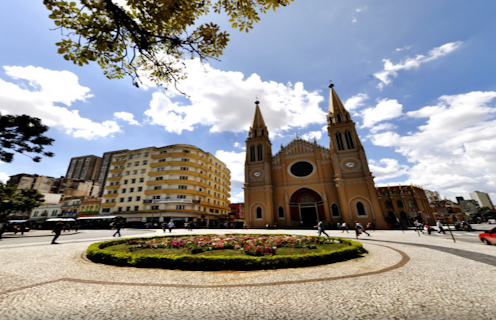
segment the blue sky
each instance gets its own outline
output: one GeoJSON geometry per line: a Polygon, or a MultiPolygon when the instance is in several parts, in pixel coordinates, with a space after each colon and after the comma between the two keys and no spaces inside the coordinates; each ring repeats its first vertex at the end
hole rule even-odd
{"type": "Polygon", "coordinates": [[[356,122],[377,185],[412,183],[439,192],[446,197],[465,196],[476,190],[487,192],[496,201],[496,42],[495,3],[491,1],[361,1],[297,0],[287,7],[266,14],[249,34],[231,29],[225,17],[213,14],[202,21],[215,21],[231,34],[231,40],[220,61],[212,61],[201,67],[197,61],[187,62],[188,79],[181,82],[179,88],[191,97],[187,98],[174,91],[151,86],[139,89],[133,87],[130,79],[107,80],[97,65],[77,67],[56,53],[55,42],[60,41],[60,32],[49,30],[54,27],[41,0],[0,1],[2,17],[0,21],[0,112],[14,114],[26,113],[40,118],[51,127],[47,135],[57,140],[50,149],[57,155],[36,164],[23,155],[16,155],[13,164],[0,163],[0,179],[19,173],[34,173],[52,176],[64,176],[71,157],[93,154],[101,156],[106,151],[183,143],[195,145],[224,161],[232,171],[232,202],[243,201],[242,187],[244,176],[244,143],[254,110],[254,101],[257,96],[272,139],[274,154],[298,135],[325,146],[330,142],[325,130],[329,79],[333,81],[336,91],[356,122]]]}

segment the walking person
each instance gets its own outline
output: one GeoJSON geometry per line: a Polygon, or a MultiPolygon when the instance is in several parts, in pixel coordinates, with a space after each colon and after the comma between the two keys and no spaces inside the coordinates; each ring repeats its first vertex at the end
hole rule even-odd
{"type": "Polygon", "coordinates": [[[51,243],[52,244],[59,244],[56,241],[58,237],[59,237],[61,233],[64,228],[63,222],[62,221],[58,221],[60,222],[56,223],[52,231],[52,233],[55,233],[55,235],[51,243]]]}
{"type": "Polygon", "coordinates": [[[123,227],[123,225],[121,221],[120,221],[116,222],[116,223],[114,227],[116,231],[113,235],[114,238],[118,233],[119,237],[121,237],[121,233],[120,232],[123,227]]]}
{"type": "Polygon", "coordinates": [[[438,219],[436,223],[436,225],[439,229],[438,234],[442,232],[444,234],[446,234],[443,228],[443,225],[440,219],[438,219]]]}
{"type": "Polygon", "coordinates": [[[161,225],[163,231],[165,234],[166,230],[167,225],[164,221],[161,225]]]}
{"type": "Polygon", "coordinates": [[[424,233],[422,224],[418,221],[418,220],[417,218],[414,222],[415,230],[416,232],[417,230],[422,232],[423,233],[424,233]]]}
{"type": "Polygon", "coordinates": [[[343,234],[345,230],[348,234],[349,233],[347,224],[345,223],[347,222],[343,222],[341,225],[341,229],[343,234]]]}
{"type": "Polygon", "coordinates": [[[368,235],[369,237],[370,235],[370,234],[366,232],[366,231],[363,227],[361,223],[356,221],[355,224],[356,235],[357,239],[358,237],[362,232],[368,235]]]}
{"type": "Polygon", "coordinates": [[[171,220],[168,224],[168,228],[170,233],[172,232],[172,230],[174,227],[175,226],[173,222],[171,220]]]}
{"type": "Polygon", "coordinates": [[[315,227],[314,225],[314,228],[318,228],[318,236],[321,236],[322,233],[326,235],[328,238],[329,236],[325,231],[324,225],[321,219],[315,227]]]}

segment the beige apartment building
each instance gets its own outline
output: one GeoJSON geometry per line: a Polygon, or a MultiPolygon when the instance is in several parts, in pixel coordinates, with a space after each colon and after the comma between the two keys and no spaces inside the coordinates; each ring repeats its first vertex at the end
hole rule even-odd
{"type": "Polygon", "coordinates": [[[194,221],[199,226],[217,226],[219,221],[228,215],[229,211],[230,185],[230,171],[225,164],[211,154],[191,145],[181,144],[159,147],[151,147],[125,151],[119,154],[114,154],[106,183],[100,211],[101,214],[122,216],[129,222],[135,221],[159,223],[173,220],[178,227],[187,221],[194,221]]]}

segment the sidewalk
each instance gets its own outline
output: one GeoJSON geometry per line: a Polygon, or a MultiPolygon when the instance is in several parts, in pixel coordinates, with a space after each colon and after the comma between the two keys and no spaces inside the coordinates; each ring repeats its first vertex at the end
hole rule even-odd
{"type": "MultiPolygon", "coordinates": [[[[34,237],[53,237],[54,235],[51,230],[31,230],[28,232],[26,232],[22,235],[19,231],[16,235],[12,232],[5,232],[2,236],[2,238],[13,238],[34,237]]],[[[79,233],[79,231],[77,232],[73,230],[72,230],[68,232],[62,232],[61,235],[71,235],[79,233]]]]}

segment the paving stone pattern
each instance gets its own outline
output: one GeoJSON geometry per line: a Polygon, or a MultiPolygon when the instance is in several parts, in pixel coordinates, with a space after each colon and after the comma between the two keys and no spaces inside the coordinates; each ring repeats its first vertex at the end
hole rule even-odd
{"type": "MultiPolygon", "coordinates": [[[[475,256],[479,253],[489,259],[496,258],[496,246],[448,241],[445,237],[427,236],[418,237],[414,232],[375,231],[369,239],[360,239],[369,253],[362,258],[329,265],[305,268],[241,272],[202,272],[118,267],[96,264],[84,259],[84,251],[92,241],[68,241],[59,246],[43,245],[25,245],[19,248],[12,244],[0,246],[0,319],[227,319],[480,319],[496,319],[496,302],[494,292],[496,267],[483,261],[476,261],[465,253],[475,256]]],[[[291,234],[316,234],[311,231],[290,231],[291,234]]],[[[332,236],[344,236],[338,231],[326,231],[332,236]]],[[[274,233],[289,233],[283,230],[270,230],[274,233]]],[[[215,230],[222,234],[226,230],[215,230]]],[[[205,229],[196,232],[205,233],[205,229]]]]}

